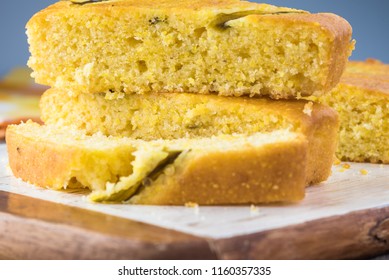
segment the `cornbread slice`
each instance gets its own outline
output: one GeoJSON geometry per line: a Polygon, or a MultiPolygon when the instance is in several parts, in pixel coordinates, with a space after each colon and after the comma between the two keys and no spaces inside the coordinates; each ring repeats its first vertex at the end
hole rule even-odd
{"type": "Polygon", "coordinates": [[[149,142],[127,138],[116,138],[99,135],[87,136],[80,131],[44,126],[30,122],[25,124],[10,126],[6,133],[10,166],[15,176],[39,186],[56,189],[82,187],[91,189],[90,200],[98,202],[115,202],[126,201],[139,204],[184,204],[190,202],[201,204],[236,204],[247,203],[292,202],[300,200],[304,197],[306,183],[307,145],[305,137],[284,130],[263,134],[223,136],[195,139],[158,140],[149,142]]]}
{"type": "Polygon", "coordinates": [[[334,108],[339,113],[340,123],[339,146],[336,153],[340,159],[345,160],[361,162],[365,161],[375,163],[389,163],[389,66],[377,61],[369,60],[365,62],[350,62],[340,84],[331,92],[319,98],[319,101],[334,108]]]}
{"type": "Polygon", "coordinates": [[[108,100],[104,98],[104,94],[87,94],[69,95],[65,90],[49,89],[42,97],[40,105],[43,121],[48,124],[85,130],[87,134],[101,133],[105,135],[122,136],[146,140],[209,137],[222,134],[244,134],[248,135],[258,132],[268,132],[281,129],[287,129],[306,135],[309,142],[307,179],[309,184],[326,180],[329,175],[336,146],[337,134],[339,125],[336,112],[329,107],[302,100],[280,100],[276,101],[263,98],[226,97],[210,95],[186,94],[168,94],[128,95],[118,100],[108,100]]]}
{"type": "Polygon", "coordinates": [[[332,89],[338,82],[353,47],[351,26],[342,18],[333,14],[310,14],[303,11],[235,0],[183,0],[179,1],[167,0],[154,1],[148,0],[124,0],[120,1],[104,1],[80,5],[67,1],[61,1],[36,14],[27,24],[27,32],[31,55],[28,64],[34,71],[33,75],[38,83],[85,93],[107,93],[113,98],[121,97],[125,93],[169,92],[216,93],[223,95],[268,95],[274,98],[289,98],[298,96],[319,95],[332,89]]]}
{"type": "Polygon", "coordinates": [[[382,62],[378,60],[370,58],[365,61],[349,61],[347,64],[346,70],[344,74],[345,77],[358,77],[371,78],[375,80],[389,81],[389,65],[382,62]]]}

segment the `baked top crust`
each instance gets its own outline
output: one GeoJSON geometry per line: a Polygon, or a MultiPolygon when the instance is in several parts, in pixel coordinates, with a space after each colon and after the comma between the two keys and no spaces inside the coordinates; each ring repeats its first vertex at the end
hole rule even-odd
{"type": "Polygon", "coordinates": [[[345,72],[341,79],[341,84],[351,86],[362,88],[366,90],[373,95],[383,95],[389,97],[389,65],[375,59],[368,59],[365,61],[349,61],[346,68],[345,72]]]}
{"type": "Polygon", "coordinates": [[[120,98],[121,94],[169,92],[214,93],[230,96],[253,95],[269,96],[276,99],[323,94],[333,88],[338,82],[353,47],[351,40],[352,29],[346,20],[332,13],[312,14],[303,11],[241,1],[109,1],[80,5],[65,1],[61,1],[36,14],[26,25],[31,55],[29,62],[37,82],[54,87],[89,93],[117,93],[116,98],[120,98]]]}
{"type": "MultiPolygon", "coordinates": [[[[157,1],[151,0],[144,0],[140,1],[136,0],[110,0],[108,1],[97,1],[93,3],[78,4],[71,1],[60,1],[46,8],[46,10],[52,10],[57,9],[61,10],[66,9],[88,9],[92,8],[97,9],[101,8],[106,9],[114,7],[119,7],[137,9],[158,9],[167,11],[178,10],[182,11],[189,10],[193,10],[197,11],[202,10],[208,10],[211,8],[224,9],[247,10],[251,9],[266,12],[280,11],[280,8],[269,4],[260,4],[246,1],[232,0],[178,0],[174,1],[170,0],[161,0],[157,1]]],[[[285,11],[297,11],[299,10],[288,8],[281,8],[285,11]]]]}

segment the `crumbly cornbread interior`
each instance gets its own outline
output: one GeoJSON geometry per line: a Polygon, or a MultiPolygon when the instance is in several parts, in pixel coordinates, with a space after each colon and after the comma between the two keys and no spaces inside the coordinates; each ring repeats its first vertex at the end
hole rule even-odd
{"type": "MultiPolygon", "coordinates": [[[[89,135],[99,132],[105,135],[122,136],[145,140],[209,137],[214,135],[238,133],[247,135],[257,132],[266,132],[281,129],[290,129],[298,132],[311,117],[303,113],[307,101],[275,101],[261,98],[225,97],[180,93],[182,94],[166,94],[127,95],[122,98],[113,100],[107,100],[104,94],[87,94],[69,95],[65,90],[51,89],[44,94],[40,102],[42,118],[46,124],[53,124],[64,127],[73,127],[84,130],[89,135]]],[[[326,110],[324,106],[316,104],[310,108],[316,112],[326,110]]]]}
{"type": "Polygon", "coordinates": [[[336,112],[329,107],[317,103],[304,100],[272,100],[268,98],[230,97],[181,93],[163,93],[139,95],[127,95],[122,98],[112,100],[106,99],[104,94],[85,94],[69,95],[67,90],[49,89],[42,97],[41,102],[42,118],[46,124],[83,130],[89,135],[100,133],[109,136],[128,137],[145,140],[189,138],[200,138],[228,134],[241,134],[250,135],[257,132],[268,132],[281,129],[287,129],[305,135],[309,143],[308,158],[307,184],[316,183],[325,180],[328,176],[335,149],[338,126],[338,118],[336,112]]]}
{"type": "MultiPolygon", "coordinates": [[[[124,201],[129,199],[143,187],[151,188],[154,181],[166,180],[173,176],[184,172],[185,162],[206,155],[220,152],[243,151],[258,148],[266,149],[267,145],[276,146],[280,143],[287,143],[292,150],[294,144],[300,145],[302,137],[297,134],[284,130],[275,131],[271,133],[258,133],[250,136],[242,135],[222,135],[208,138],[192,139],[184,138],[172,140],[162,140],[148,141],[103,136],[98,134],[86,136],[84,132],[79,130],[65,129],[50,125],[42,126],[32,122],[15,126],[10,126],[10,134],[22,136],[23,142],[30,141],[36,144],[40,142],[45,143],[46,148],[45,161],[54,166],[60,166],[59,172],[54,172],[54,178],[46,179],[50,182],[48,187],[56,189],[68,188],[89,188],[92,192],[88,197],[93,201],[124,201]]],[[[18,154],[25,153],[24,147],[15,147],[18,154]]],[[[35,170],[39,172],[53,172],[50,170],[35,170]]]]}
{"type": "Polygon", "coordinates": [[[333,91],[320,97],[319,101],[334,108],[339,113],[340,124],[339,141],[338,148],[336,153],[338,158],[345,160],[362,162],[366,161],[376,163],[389,163],[389,78],[387,82],[383,81],[381,76],[380,80],[376,80],[373,76],[366,75],[362,76],[360,74],[355,77],[355,73],[350,75],[346,73],[341,82],[333,91]]]}
{"type": "Polygon", "coordinates": [[[342,67],[351,51],[352,45],[349,41],[351,33],[348,23],[332,16],[324,15],[308,20],[303,16],[311,16],[303,11],[235,0],[209,1],[158,1],[158,6],[152,1],[127,0],[123,1],[107,1],[82,5],[73,4],[69,1],[62,1],[35,15],[26,26],[31,55],[28,64],[34,71],[36,82],[56,87],[91,93],[103,92],[115,99],[125,93],[166,92],[218,93],[224,95],[269,95],[276,99],[323,93],[331,89],[339,81],[337,77],[330,77],[341,73],[342,67]],[[348,38],[334,38],[330,31],[338,27],[345,31],[340,33],[348,38]],[[337,58],[339,67],[332,69],[335,51],[343,54],[337,58]],[[321,26],[320,21],[332,23],[335,27],[325,28],[321,26]],[[348,50],[342,49],[341,39],[349,45],[348,50]],[[298,15],[295,19],[289,15],[298,15]],[[334,45],[337,41],[339,49],[334,45]]]}

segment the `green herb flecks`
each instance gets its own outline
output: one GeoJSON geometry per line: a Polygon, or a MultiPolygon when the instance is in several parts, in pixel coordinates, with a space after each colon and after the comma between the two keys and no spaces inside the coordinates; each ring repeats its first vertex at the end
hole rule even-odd
{"type": "Polygon", "coordinates": [[[252,10],[248,11],[245,11],[237,12],[229,14],[222,13],[218,15],[217,16],[215,20],[210,25],[217,29],[222,31],[230,28],[232,27],[228,25],[228,22],[244,17],[251,15],[274,15],[287,14],[302,13],[306,13],[302,11],[285,11],[269,12],[265,12],[252,10]]]}
{"type": "Polygon", "coordinates": [[[73,2],[71,3],[81,5],[88,4],[102,2],[108,1],[110,0],[70,0],[70,2],[73,2]]]}
{"type": "Polygon", "coordinates": [[[165,23],[167,22],[167,18],[163,19],[159,18],[161,17],[155,16],[157,17],[154,17],[148,21],[150,25],[155,25],[159,23],[165,23]]]}

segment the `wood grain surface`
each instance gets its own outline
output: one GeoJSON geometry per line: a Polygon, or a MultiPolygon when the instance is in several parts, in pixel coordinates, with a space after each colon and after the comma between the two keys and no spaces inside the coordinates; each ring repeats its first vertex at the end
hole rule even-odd
{"type": "Polygon", "coordinates": [[[206,240],[185,234],[129,220],[82,209],[59,204],[0,191],[0,250],[2,258],[13,259],[177,259],[211,259],[217,257],[210,249],[206,240]]]}
{"type": "Polygon", "coordinates": [[[369,258],[389,252],[389,208],[387,208],[360,211],[341,216],[332,217],[283,228],[278,230],[272,230],[246,236],[237,237],[216,241],[214,247],[217,252],[223,252],[223,259],[354,259],[369,258]]]}
{"type": "Polygon", "coordinates": [[[0,258],[7,259],[341,259],[370,258],[389,251],[389,207],[378,209],[361,211],[342,216],[328,218],[260,233],[221,239],[213,239],[201,238],[150,225],[86,210],[0,191],[0,258]]]}

